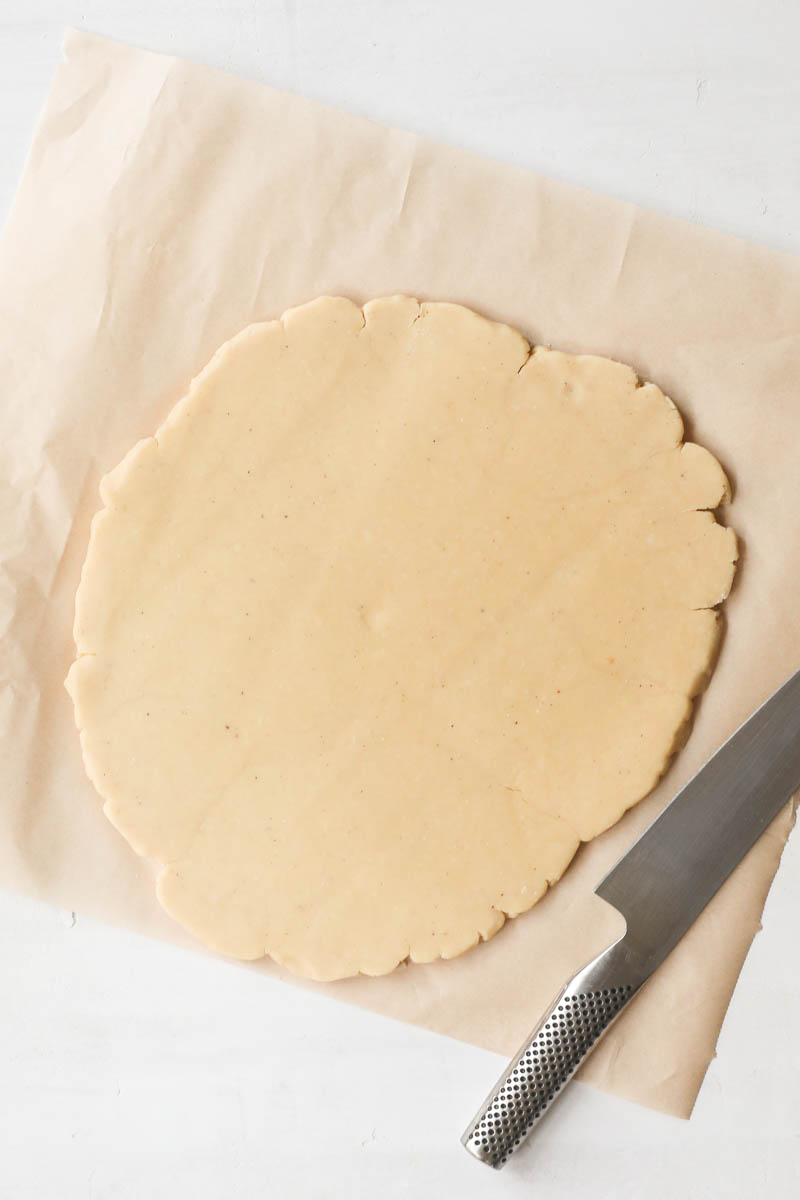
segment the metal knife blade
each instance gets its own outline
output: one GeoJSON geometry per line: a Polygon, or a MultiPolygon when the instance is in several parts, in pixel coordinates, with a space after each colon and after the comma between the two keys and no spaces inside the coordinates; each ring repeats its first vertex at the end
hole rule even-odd
{"type": "Polygon", "coordinates": [[[756,840],[800,786],[800,674],[799,670],[733,734],[677,795],[598,885],[595,892],[624,915],[627,932],[569,981],[518,1052],[466,1130],[461,1141],[474,1156],[493,1167],[500,1168],[530,1134],[569,1079],[656,968],[663,961],[756,840]]]}
{"type": "Polygon", "coordinates": [[[642,966],[651,972],[663,961],[742,858],[800,785],[800,674],[799,670],[731,736],[658,816],[595,889],[596,893],[622,913],[627,923],[626,943],[641,956],[642,966]]]}

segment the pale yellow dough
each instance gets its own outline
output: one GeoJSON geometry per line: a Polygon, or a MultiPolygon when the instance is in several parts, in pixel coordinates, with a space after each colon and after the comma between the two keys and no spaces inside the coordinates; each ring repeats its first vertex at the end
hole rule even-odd
{"type": "Polygon", "coordinates": [[[580,843],[609,827],[657,782],[710,669],[718,634],[717,606],[730,589],[736,555],[735,537],[708,512],[727,497],[726,479],[715,458],[697,445],[683,444],[680,414],[660,390],[615,361],[530,347],[519,333],[455,305],[394,297],[357,305],[326,297],[244,330],[218,352],[153,438],[140,442],[104,480],[76,605],[77,658],[68,676],[87,769],[112,821],[138,852],[161,863],[158,897],[175,919],[213,948],[243,959],[268,954],[298,973],[321,979],[390,972],[399,962],[457,956],[533,905],[562,874],[580,843]]]}

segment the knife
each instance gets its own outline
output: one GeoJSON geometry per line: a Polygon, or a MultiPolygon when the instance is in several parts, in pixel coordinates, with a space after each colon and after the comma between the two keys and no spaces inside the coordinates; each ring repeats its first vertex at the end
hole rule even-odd
{"type": "Polygon", "coordinates": [[[529,1136],[567,1082],[646,981],[669,954],[753,844],[800,786],[800,669],[746,721],[683,788],[597,886],[594,892],[623,914],[627,931],[569,981],[512,1061],[461,1138],[468,1151],[491,1167],[500,1168],[529,1136]]]}

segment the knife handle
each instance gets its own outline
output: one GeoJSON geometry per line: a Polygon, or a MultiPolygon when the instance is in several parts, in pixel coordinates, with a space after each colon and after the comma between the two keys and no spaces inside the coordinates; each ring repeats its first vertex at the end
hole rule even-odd
{"type": "Polygon", "coordinates": [[[498,1170],[532,1132],[558,1094],[644,982],[639,972],[635,971],[623,937],[582,969],[566,986],[512,1061],[461,1138],[468,1152],[498,1170]]]}

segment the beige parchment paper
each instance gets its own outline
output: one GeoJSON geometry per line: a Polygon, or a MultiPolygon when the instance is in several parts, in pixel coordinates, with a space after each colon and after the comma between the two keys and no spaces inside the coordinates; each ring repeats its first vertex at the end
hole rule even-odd
{"type": "MultiPolygon", "coordinates": [[[[734,501],[726,517],[741,537],[742,562],[727,609],[727,631],[713,682],[698,706],[692,734],[658,789],[611,831],[581,851],[564,880],[531,912],[508,924],[493,941],[454,961],[401,968],[391,976],[314,986],[332,996],[498,1051],[512,1053],[566,978],[619,932],[621,918],[592,894],[592,886],[713,749],[800,663],[800,469],[800,262],[513,168],[493,163],[190,63],[70,31],[0,248],[0,555],[0,782],[0,882],[6,887],[177,943],[189,941],[156,906],[150,864],[137,858],[109,824],[84,773],[64,677],[73,654],[72,605],[101,477],[137,439],[151,433],[220,344],[243,327],[325,292],[359,301],[394,292],[459,302],[520,328],[531,341],[621,358],[672,395],[686,419],[688,433],[717,454],[733,479],[734,501]]],[[[789,808],[774,823],[585,1067],[582,1078],[615,1093],[675,1114],[690,1113],[791,824],[789,808]]]]}

